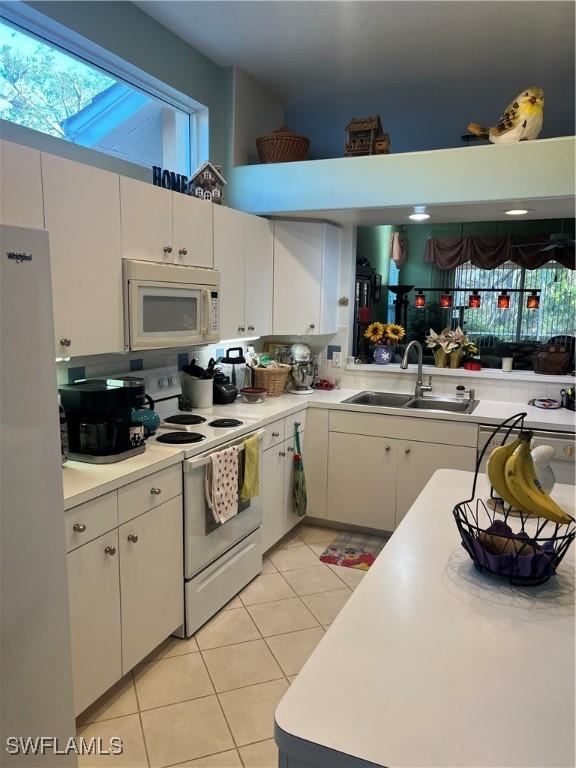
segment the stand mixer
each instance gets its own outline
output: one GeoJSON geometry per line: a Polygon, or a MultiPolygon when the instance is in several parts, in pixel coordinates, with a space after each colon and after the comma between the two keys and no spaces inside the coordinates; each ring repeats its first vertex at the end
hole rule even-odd
{"type": "Polygon", "coordinates": [[[295,394],[309,394],[313,392],[311,385],[314,379],[315,369],[310,348],[304,344],[296,343],[291,348],[292,366],[290,376],[290,385],[289,392],[295,394]]]}

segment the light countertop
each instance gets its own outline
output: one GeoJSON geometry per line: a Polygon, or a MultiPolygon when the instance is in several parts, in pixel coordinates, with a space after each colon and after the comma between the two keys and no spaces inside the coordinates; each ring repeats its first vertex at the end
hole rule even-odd
{"type": "MultiPolygon", "coordinates": [[[[281,747],[307,764],[348,766],[441,767],[574,766],[575,725],[574,545],[561,564],[557,575],[539,587],[518,589],[499,579],[477,572],[462,545],[451,511],[455,503],[469,496],[473,474],[443,469],[434,475],[284,696],[276,711],[277,739],[281,747]]],[[[565,508],[573,510],[573,487],[557,486],[553,495],[565,508]]],[[[488,493],[487,478],[480,476],[480,492],[488,493]]]]}
{"type": "Polygon", "coordinates": [[[354,411],[360,413],[368,411],[378,414],[449,421],[462,421],[470,423],[496,424],[513,415],[523,411],[527,412],[526,427],[534,429],[542,429],[575,432],[574,413],[565,409],[547,411],[519,403],[481,400],[473,413],[468,415],[352,405],[341,402],[359,391],[349,389],[336,389],[329,391],[317,391],[310,395],[297,395],[285,394],[279,397],[268,398],[261,404],[250,405],[238,400],[235,404],[213,407],[213,415],[247,420],[242,428],[185,449],[163,446],[151,440],[147,443],[145,453],[130,459],[111,464],[101,465],[70,461],[63,467],[63,477],[65,509],[71,508],[147,475],[183,460],[184,456],[198,455],[233,437],[239,437],[248,432],[261,428],[277,419],[286,417],[304,408],[312,407],[354,411]]]}

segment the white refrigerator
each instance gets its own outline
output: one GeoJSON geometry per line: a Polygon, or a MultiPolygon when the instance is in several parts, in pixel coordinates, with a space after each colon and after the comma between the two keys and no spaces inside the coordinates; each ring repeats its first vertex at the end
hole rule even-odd
{"type": "Polygon", "coordinates": [[[48,232],[0,225],[0,624],[1,642],[0,664],[1,694],[0,727],[0,766],[76,766],[76,756],[55,754],[54,749],[45,746],[43,755],[9,754],[6,741],[8,737],[56,737],[59,750],[75,735],[73,708],[64,526],[64,517],[53,325],[48,232]]]}

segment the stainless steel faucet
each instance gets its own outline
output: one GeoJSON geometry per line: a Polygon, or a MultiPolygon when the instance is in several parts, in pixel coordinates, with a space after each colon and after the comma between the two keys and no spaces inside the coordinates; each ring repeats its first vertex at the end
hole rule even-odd
{"type": "Polygon", "coordinates": [[[408,369],[408,359],[409,353],[412,347],[416,347],[418,354],[418,370],[415,388],[415,397],[420,398],[423,392],[428,392],[432,391],[432,377],[429,376],[428,384],[423,384],[423,375],[422,371],[423,361],[423,349],[421,343],[417,340],[413,340],[406,347],[400,368],[404,369],[408,369]]]}

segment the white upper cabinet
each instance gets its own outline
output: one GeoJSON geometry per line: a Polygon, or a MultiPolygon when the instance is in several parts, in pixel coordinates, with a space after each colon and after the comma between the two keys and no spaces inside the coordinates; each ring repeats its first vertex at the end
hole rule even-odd
{"type": "Polygon", "coordinates": [[[44,216],[40,152],[36,150],[17,144],[0,140],[0,222],[8,225],[44,229],[44,216]]]}
{"type": "Polygon", "coordinates": [[[173,235],[172,242],[174,263],[212,268],[214,264],[213,251],[213,212],[214,204],[208,201],[200,200],[178,192],[172,192],[172,213],[173,235]]]}
{"type": "Polygon", "coordinates": [[[278,335],[310,335],[335,333],[337,329],[337,308],[340,254],[340,231],[331,225],[312,222],[278,222],[274,222],[274,289],[273,334],[278,335]]]}
{"type": "Polygon", "coordinates": [[[184,194],[168,190],[143,182],[120,176],[121,219],[122,225],[122,254],[123,258],[207,267],[213,268],[213,204],[206,201],[200,201],[184,194]]]}
{"type": "Polygon", "coordinates": [[[220,326],[222,339],[233,339],[245,335],[244,308],[244,285],[245,263],[244,236],[244,215],[239,211],[229,208],[219,206],[214,209],[214,267],[220,271],[220,326]]]}
{"type": "Polygon", "coordinates": [[[247,336],[264,336],[272,333],[273,266],[273,242],[272,225],[270,221],[264,218],[245,214],[245,324],[247,336]]]}
{"type": "Polygon", "coordinates": [[[122,248],[122,258],[169,262],[173,262],[172,223],[172,196],[170,192],[154,185],[120,176],[120,185],[122,248]]]}
{"type": "Polygon", "coordinates": [[[50,244],[56,350],[56,356],[81,356],[122,351],[124,347],[123,330],[120,219],[120,201],[117,175],[89,166],[51,155],[42,154],[42,172],[46,228],[49,232],[50,244]]]}
{"type": "Polygon", "coordinates": [[[270,224],[267,220],[226,207],[214,206],[214,267],[220,271],[221,311],[221,338],[225,339],[266,335],[271,332],[273,272],[273,245],[270,224]]]}

